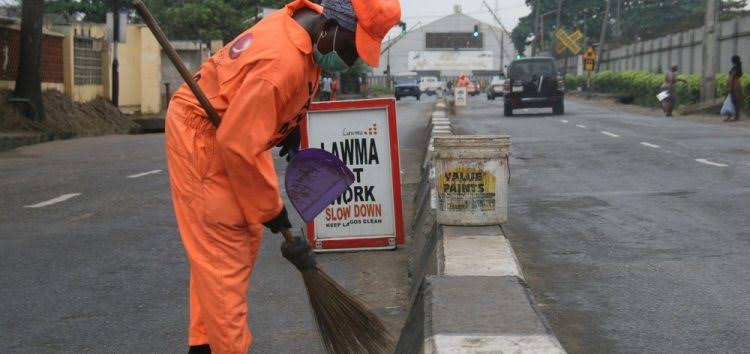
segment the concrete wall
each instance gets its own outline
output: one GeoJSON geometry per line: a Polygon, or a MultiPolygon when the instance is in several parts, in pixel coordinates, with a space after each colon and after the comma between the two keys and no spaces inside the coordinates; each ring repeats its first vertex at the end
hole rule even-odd
{"type": "Polygon", "coordinates": [[[158,43],[145,25],[129,25],[127,29],[127,42],[118,45],[119,99],[120,108],[126,112],[140,112],[144,114],[157,113],[161,111],[161,97],[160,93],[161,81],[161,52],[158,43]]]}
{"type": "MultiPolygon", "coordinates": [[[[42,44],[41,63],[41,75],[43,83],[59,84],[63,84],[63,60],[62,56],[64,35],[56,32],[44,31],[42,44]]],[[[20,50],[20,30],[17,25],[6,25],[0,27],[0,81],[6,81],[13,82],[17,80],[20,50]]]]}
{"type": "MultiPolygon", "coordinates": [[[[42,90],[56,90],[64,93],[64,85],[61,83],[52,83],[42,82],[42,90]]],[[[0,80],[0,90],[15,90],[15,81],[0,80]]]]}
{"type": "MultiPolygon", "coordinates": [[[[42,69],[43,89],[55,89],[63,92],[77,102],[88,102],[100,96],[112,99],[112,74],[113,46],[106,41],[107,32],[105,24],[95,23],[74,23],[65,25],[55,25],[52,32],[45,31],[42,54],[42,69]],[[75,55],[74,40],[77,36],[102,40],[101,84],[92,84],[80,85],[75,83],[75,55]]],[[[165,89],[164,82],[169,82],[172,94],[183,81],[169,60],[162,55],[159,44],[145,25],[133,24],[127,26],[127,42],[118,44],[119,80],[119,107],[126,112],[140,112],[146,114],[158,113],[163,109],[165,100],[165,89]]],[[[0,26],[0,89],[14,89],[17,74],[20,33],[16,25],[0,26]]],[[[196,71],[210,54],[206,46],[194,41],[177,41],[174,45],[191,71],[196,71]]],[[[210,42],[212,50],[216,51],[221,48],[221,41],[215,40],[210,42]]]]}
{"type": "Polygon", "coordinates": [[[140,28],[135,26],[128,26],[127,31],[127,42],[122,44],[118,44],[118,49],[119,97],[119,105],[127,110],[138,110],[140,107],[141,68],[140,37],[140,28]]]}
{"type": "Polygon", "coordinates": [[[62,26],[56,26],[55,30],[65,35],[63,42],[63,47],[62,54],[64,66],[63,72],[64,80],[64,92],[73,100],[77,102],[88,102],[100,96],[110,98],[110,94],[111,86],[108,85],[110,81],[104,78],[111,76],[111,61],[109,53],[110,49],[105,41],[106,37],[106,28],[104,24],[88,23],[74,23],[74,24],[62,26]],[[75,83],[75,65],[74,60],[75,56],[74,41],[76,36],[79,36],[102,40],[103,44],[102,51],[102,84],[93,84],[79,85],[75,83]]]}
{"type": "Polygon", "coordinates": [[[162,96],[160,95],[161,81],[161,49],[159,44],[146,26],[139,26],[140,36],[141,66],[140,95],[141,113],[157,113],[161,111],[161,104],[162,96]]]}
{"type": "MultiPolygon", "coordinates": [[[[501,36],[502,30],[498,27],[487,24],[461,13],[456,13],[414,29],[390,48],[390,62],[392,75],[408,71],[408,51],[421,51],[426,50],[426,33],[441,32],[473,32],[474,26],[478,24],[483,35],[484,46],[481,50],[493,51],[494,70],[500,70],[501,66],[499,38],[504,38],[504,54],[503,65],[508,65],[513,59],[514,48],[509,35],[501,36]],[[492,33],[497,35],[497,39],[492,33]]],[[[381,54],[379,67],[374,69],[374,75],[383,75],[387,67],[388,53],[381,54]]],[[[441,75],[456,76],[458,72],[443,71],[441,75]]]]}
{"type": "MultiPolygon", "coordinates": [[[[207,60],[210,54],[209,50],[205,45],[198,41],[171,41],[173,46],[183,61],[190,72],[197,72],[204,61],[207,60]]],[[[166,88],[165,83],[169,83],[170,97],[184,81],[174,66],[166,55],[161,56],[161,71],[162,83],[160,90],[162,97],[166,97],[166,88]]],[[[168,101],[164,100],[163,104],[165,108],[168,101]]]]}
{"type": "MultiPolygon", "coordinates": [[[[704,30],[703,27],[646,41],[637,42],[626,46],[615,48],[606,52],[602,60],[601,70],[620,70],[666,71],[672,63],[678,64],[682,73],[701,74],[703,69],[703,50],[704,30]]],[[[728,72],[731,67],[730,56],[737,54],[746,61],[750,60],[750,16],[744,16],[720,23],[720,54],[717,68],[718,72],[728,72]]],[[[575,68],[580,58],[569,58],[568,72],[575,68]]]]}

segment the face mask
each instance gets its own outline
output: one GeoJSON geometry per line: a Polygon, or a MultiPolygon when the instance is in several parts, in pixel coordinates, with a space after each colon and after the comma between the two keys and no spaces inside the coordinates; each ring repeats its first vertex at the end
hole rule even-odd
{"type": "Polygon", "coordinates": [[[327,71],[332,72],[342,72],[347,70],[351,67],[340,57],[335,49],[338,26],[337,26],[334,33],[333,50],[330,52],[325,54],[321,53],[318,49],[318,44],[320,40],[325,32],[322,32],[319,38],[314,47],[313,55],[316,62],[321,68],[327,71]]]}

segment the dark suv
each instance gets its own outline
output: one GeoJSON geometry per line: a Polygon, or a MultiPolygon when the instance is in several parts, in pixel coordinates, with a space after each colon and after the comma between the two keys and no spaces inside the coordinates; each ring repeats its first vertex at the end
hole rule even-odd
{"type": "Polygon", "coordinates": [[[406,75],[402,76],[396,76],[396,84],[394,87],[394,93],[396,100],[400,100],[403,97],[410,96],[414,96],[418,100],[420,100],[422,92],[420,90],[417,77],[415,76],[406,75]]]}
{"type": "Polygon", "coordinates": [[[540,57],[533,57],[513,61],[508,68],[508,78],[504,84],[504,116],[513,116],[513,109],[526,108],[540,108],[551,107],[554,114],[564,114],[564,82],[558,74],[554,58],[540,57]]]}

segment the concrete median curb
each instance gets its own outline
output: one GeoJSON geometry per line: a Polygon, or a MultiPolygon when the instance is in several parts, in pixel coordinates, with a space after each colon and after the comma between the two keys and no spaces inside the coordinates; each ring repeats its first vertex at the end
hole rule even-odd
{"type": "Polygon", "coordinates": [[[534,304],[515,254],[500,226],[465,227],[440,225],[436,221],[436,208],[435,173],[432,164],[433,136],[452,133],[451,124],[445,113],[446,102],[438,101],[430,122],[431,135],[422,168],[422,177],[415,198],[416,211],[412,225],[412,252],[410,264],[411,287],[409,316],[402,330],[396,353],[566,353],[534,304]]]}

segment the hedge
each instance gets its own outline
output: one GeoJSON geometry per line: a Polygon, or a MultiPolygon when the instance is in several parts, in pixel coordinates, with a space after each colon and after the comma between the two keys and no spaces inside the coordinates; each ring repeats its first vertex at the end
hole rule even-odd
{"type": "MultiPolygon", "coordinates": [[[[658,107],[660,102],[655,98],[663,84],[664,74],[630,70],[631,71],[605,71],[591,75],[593,92],[630,96],[634,97],[634,103],[645,106],[658,107]]],[[[682,74],[677,77],[687,80],[687,84],[678,82],[676,92],[678,104],[684,105],[697,103],[700,99],[701,76],[697,75],[682,74]]],[[[570,90],[575,90],[579,88],[586,89],[588,74],[582,75],[566,75],[566,87],[570,90]]],[[[741,85],[745,96],[743,108],[750,111],[750,75],[744,75],[741,80],[741,85]]],[[[718,74],[717,79],[717,94],[722,97],[727,95],[727,85],[728,74],[718,74]]]]}

